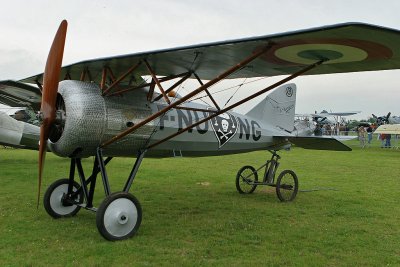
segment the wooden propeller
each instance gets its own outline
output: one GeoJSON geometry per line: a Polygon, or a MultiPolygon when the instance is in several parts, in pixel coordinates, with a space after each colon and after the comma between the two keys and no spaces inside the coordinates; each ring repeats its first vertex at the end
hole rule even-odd
{"type": "Polygon", "coordinates": [[[60,75],[63,56],[65,42],[67,29],[67,21],[63,20],[60,25],[56,34],[49,52],[43,77],[43,85],[40,114],[42,121],[40,129],[39,159],[38,195],[37,205],[39,205],[43,168],[47,146],[47,141],[49,137],[52,124],[54,123],[56,114],[56,103],[59,79],[60,75]]]}

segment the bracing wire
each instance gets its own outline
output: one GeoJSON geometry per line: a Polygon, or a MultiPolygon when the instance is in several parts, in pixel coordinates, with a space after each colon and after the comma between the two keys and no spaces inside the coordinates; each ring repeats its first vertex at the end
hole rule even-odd
{"type": "MultiPolygon", "coordinates": [[[[222,89],[214,92],[213,95],[214,95],[230,90],[237,88],[240,85],[236,85],[232,86],[225,88],[222,89]]],[[[241,86],[253,83],[267,78],[268,77],[260,77],[260,78],[249,81],[241,84],[241,86]]],[[[207,95],[203,95],[196,98],[194,98],[186,102],[191,102],[197,100],[199,100],[203,98],[207,97],[207,95]]]]}
{"type": "MultiPolygon", "coordinates": [[[[248,77],[244,78],[243,82],[238,85],[227,87],[213,93],[212,95],[213,95],[224,92],[225,91],[231,90],[236,88],[235,92],[232,94],[223,107],[227,107],[226,106],[236,94],[240,88],[241,88],[245,85],[259,81],[268,78],[264,76],[247,82],[247,78],[248,77]]],[[[198,100],[204,103],[205,105],[209,106],[211,105],[202,99],[208,97],[207,93],[205,95],[185,101],[184,104],[193,102],[194,101],[198,100]]],[[[160,119],[150,135],[147,141],[147,143],[149,142],[151,138],[157,130],[158,127],[161,122],[161,117],[166,116],[169,111],[168,110],[165,114],[161,115],[160,119]]],[[[173,101],[175,101],[179,91],[185,89],[184,85],[183,87],[184,82],[177,87],[175,98],[174,96],[173,101]]],[[[195,53],[195,57],[194,57],[190,67],[189,70],[192,70],[192,68],[194,64],[200,53],[195,53]]]]}
{"type": "MultiPolygon", "coordinates": [[[[146,143],[146,147],[148,145],[152,136],[156,133],[159,126],[161,122],[161,119],[168,114],[170,110],[161,115],[156,126],[153,130],[148,139],[146,143]]],[[[180,84],[176,90],[176,92],[175,96],[172,101],[174,102],[176,99],[178,95],[179,90],[181,89],[185,89],[182,82],[182,84],[180,84]]],[[[199,53],[195,53],[195,56],[190,66],[189,70],[192,70],[192,68],[195,62],[198,57],[199,53]]],[[[208,105],[207,102],[206,104],[208,105]]]]}
{"type": "Polygon", "coordinates": [[[230,97],[226,102],[224,106],[224,109],[230,101],[238,91],[245,83],[247,79],[246,77],[242,83],[238,85],[236,90],[230,97]]]}

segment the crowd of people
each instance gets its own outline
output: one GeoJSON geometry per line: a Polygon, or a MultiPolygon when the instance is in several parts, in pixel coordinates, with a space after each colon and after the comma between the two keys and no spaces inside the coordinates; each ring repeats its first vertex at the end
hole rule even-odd
{"type": "MultiPolygon", "coordinates": [[[[365,148],[367,145],[370,146],[373,138],[373,133],[377,127],[376,127],[375,123],[370,125],[366,127],[361,125],[357,128],[358,138],[359,139],[361,148],[365,148]]],[[[378,138],[381,142],[381,148],[390,148],[392,147],[391,142],[391,138],[392,138],[391,134],[380,134],[379,133],[378,138]]]]}
{"type": "Polygon", "coordinates": [[[328,124],[320,125],[322,124],[317,124],[315,130],[314,129],[314,134],[315,136],[330,135],[339,135],[339,133],[344,135],[348,135],[349,129],[346,124],[340,124],[332,126],[328,124]]]}
{"type": "MultiPolygon", "coordinates": [[[[365,124],[367,125],[359,125],[355,130],[357,133],[358,139],[360,143],[361,148],[366,148],[364,147],[370,146],[373,140],[373,134],[377,127],[375,123],[370,124],[372,125],[365,124]]],[[[338,127],[333,127],[328,124],[324,125],[317,124],[314,133],[315,136],[319,136],[337,134],[336,131],[343,135],[348,135],[349,130],[346,125],[340,125],[340,132],[338,127]]],[[[391,142],[392,136],[389,134],[379,134],[377,139],[381,141],[381,148],[391,148],[392,146],[391,142]]]]}

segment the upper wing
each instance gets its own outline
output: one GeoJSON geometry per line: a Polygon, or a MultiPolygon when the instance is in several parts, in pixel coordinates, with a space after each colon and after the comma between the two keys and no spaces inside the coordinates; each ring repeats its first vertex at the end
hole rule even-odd
{"type": "MultiPolygon", "coordinates": [[[[244,68],[228,77],[231,78],[238,78],[268,76],[291,74],[319,60],[329,60],[306,74],[322,74],[394,69],[400,68],[400,31],[362,23],[347,23],[298,31],[228,41],[211,43],[161,50],[126,55],[85,61],[63,67],[61,73],[60,80],[67,78],[79,80],[83,72],[91,76],[89,80],[100,83],[103,67],[109,67],[117,78],[143,59],[147,60],[157,76],[165,76],[183,73],[189,71],[193,71],[202,79],[209,80],[236,64],[253,53],[268,45],[272,45],[267,52],[244,68]]],[[[20,81],[31,83],[42,80],[42,73],[20,81]]],[[[148,70],[142,64],[135,72],[136,77],[143,75],[148,75],[148,70]]]]}
{"type": "Polygon", "coordinates": [[[0,81],[0,103],[13,107],[29,107],[36,111],[40,110],[41,93],[39,88],[18,82],[9,80],[5,81],[0,81]]]}
{"type": "Polygon", "coordinates": [[[360,111],[350,111],[346,112],[325,112],[310,114],[311,116],[315,117],[319,117],[336,116],[347,116],[354,115],[362,112],[360,111]]]}

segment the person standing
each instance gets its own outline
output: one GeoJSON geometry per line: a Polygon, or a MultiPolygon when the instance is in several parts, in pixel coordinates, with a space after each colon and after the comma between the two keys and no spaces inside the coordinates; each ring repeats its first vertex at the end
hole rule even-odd
{"type": "Polygon", "coordinates": [[[385,148],[391,148],[391,134],[387,134],[384,136],[386,136],[385,140],[386,138],[385,148]]]}
{"type": "Polygon", "coordinates": [[[372,126],[370,126],[367,128],[368,139],[368,143],[370,146],[372,141],[373,131],[372,126]]]}
{"type": "Polygon", "coordinates": [[[382,134],[379,135],[379,137],[381,141],[381,148],[384,148],[385,144],[386,135],[382,133],[382,134]]]}
{"type": "Polygon", "coordinates": [[[322,134],[321,125],[319,124],[317,124],[315,130],[314,131],[314,135],[317,136],[322,136],[322,134]]]}
{"type": "Polygon", "coordinates": [[[361,148],[364,148],[365,147],[366,135],[366,131],[364,127],[362,126],[360,126],[358,130],[359,139],[361,148]]]}

